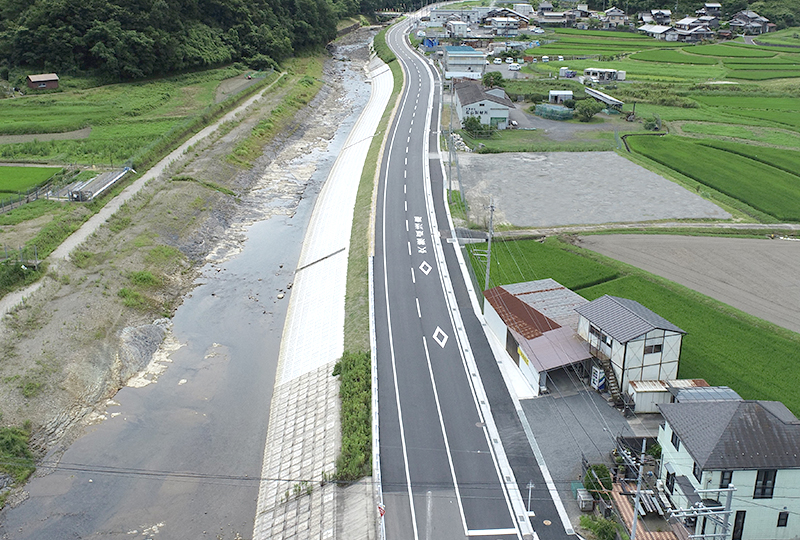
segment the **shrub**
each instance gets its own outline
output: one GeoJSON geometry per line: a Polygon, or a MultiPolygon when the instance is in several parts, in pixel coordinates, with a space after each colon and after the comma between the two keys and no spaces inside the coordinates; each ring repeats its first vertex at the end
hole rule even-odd
{"type": "Polygon", "coordinates": [[[590,466],[586,472],[584,479],[584,485],[586,489],[590,491],[595,499],[602,498],[609,501],[610,497],[604,490],[612,490],[612,480],[610,472],[608,468],[605,464],[595,464],[590,466]],[[598,483],[598,477],[600,481],[598,483]]]}
{"type": "Polygon", "coordinates": [[[575,106],[575,112],[578,118],[582,122],[588,122],[598,113],[604,108],[602,104],[593,100],[583,100],[575,106]]]}
{"type": "Polygon", "coordinates": [[[619,526],[615,521],[606,519],[596,516],[590,516],[584,515],[580,517],[580,526],[593,532],[597,540],[615,540],[619,526]]]}
{"type": "Polygon", "coordinates": [[[575,99],[568,99],[563,102],[564,106],[571,109],[575,109],[577,103],[575,99]]]}
{"type": "Polygon", "coordinates": [[[336,478],[341,481],[353,481],[370,474],[372,457],[371,450],[372,445],[371,416],[371,361],[370,354],[366,352],[354,352],[345,351],[335,366],[332,375],[340,377],[340,384],[342,444],[341,450],[336,462],[336,478]]]}

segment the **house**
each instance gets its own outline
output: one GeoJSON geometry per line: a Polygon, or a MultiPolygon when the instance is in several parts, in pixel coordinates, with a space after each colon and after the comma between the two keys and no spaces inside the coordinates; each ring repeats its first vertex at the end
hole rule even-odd
{"type": "Polygon", "coordinates": [[[539,4],[537,13],[540,15],[544,14],[544,13],[553,11],[554,7],[552,3],[547,0],[545,0],[539,4]]]}
{"type": "Polygon", "coordinates": [[[512,5],[512,10],[524,16],[529,17],[535,12],[531,4],[523,3],[516,3],[512,5]]]}
{"type": "Polygon", "coordinates": [[[497,36],[517,36],[521,27],[521,22],[518,18],[506,17],[492,17],[486,20],[490,25],[493,34],[497,36]]]}
{"type": "Polygon", "coordinates": [[[605,295],[575,309],[579,315],[578,334],[589,343],[590,350],[605,372],[607,384],[612,395],[617,399],[621,399],[621,390],[627,388],[630,381],[677,379],[682,337],[686,332],[634,300],[605,295]]]}
{"type": "Polygon", "coordinates": [[[800,500],[796,492],[800,482],[800,422],[782,403],[773,401],[751,401],[733,397],[732,399],[671,403],[658,406],[665,421],[659,430],[658,441],[662,449],[662,460],[659,476],[673,504],[681,509],[701,504],[707,508],[725,506],[730,492],[713,492],[733,485],[729,533],[722,537],[721,527],[708,517],[686,518],[685,523],[692,534],[718,535],[721,540],[791,539],[800,536],[800,500]],[[711,490],[698,495],[700,489],[711,490]]]}
{"type": "Polygon", "coordinates": [[[461,21],[457,21],[453,20],[446,23],[445,27],[447,31],[449,37],[467,37],[468,33],[469,25],[466,23],[461,21]]]}
{"type": "Polygon", "coordinates": [[[600,20],[604,29],[614,29],[620,26],[625,26],[628,22],[628,18],[624,11],[616,7],[612,7],[608,9],[601,15],[600,20]]]}
{"type": "Polygon", "coordinates": [[[588,303],[584,298],[551,279],[544,279],[530,282],[499,286],[485,291],[484,315],[488,326],[527,380],[536,396],[547,388],[547,372],[574,365],[585,370],[584,364],[592,357],[587,344],[576,335],[578,317],[574,307],[588,303]]]}
{"type": "Polygon", "coordinates": [[[443,55],[445,76],[446,79],[457,78],[480,79],[482,76],[485,64],[485,58],[482,52],[478,51],[471,47],[467,46],[445,46],[443,55]]]}
{"type": "Polygon", "coordinates": [[[470,24],[477,24],[480,20],[480,14],[478,10],[474,9],[461,10],[445,9],[435,9],[430,11],[430,17],[429,26],[444,26],[448,21],[455,20],[464,22],[470,24]]]}
{"type": "Polygon", "coordinates": [[[539,14],[537,20],[539,26],[555,26],[555,25],[567,27],[575,25],[576,15],[574,11],[566,11],[562,12],[550,11],[546,11],[539,14]]]}
{"type": "Polygon", "coordinates": [[[590,17],[591,13],[588,7],[588,4],[577,4],[576,8],[572,10],[577,18],[585,18],[590,17]]]}
{"type": "Polygon", "coordinates": [[[702,24],[714,29],[718,28],[720,23],[717,16],[707,15],[703,15],[698,17],[698,19],[702,24]]]}
{"type": "Polygon", "coordinates": [[[704,40],[712,40],[715,36],[715,32],[705,25],[700,25],[698,26],[694,26],[687,30],[681,29],[676,29],[677,36],[677,40],[690,43],[695,43],[704,40]]]}
{"type": "Polygon", "coordinates": [[[710,16],[717,17],[721,16],[721,11],[722,7],[720,3],[705,3],[703,8],[696,10],[696,15],[701,16],[710,16]]]}
{"type": "Polygon", "coordinates": [[[665,9],[661,10],[657,10],[653,9],[655,10],[651,10],[651,16],[655,24],[662,25],[671,25],[671,11],[665,9]]]}
{"type": "Polygon", "coordinates": [[[584,78],[591,80],[593,82],[603,83],[620,80],[625,80],[626,72],[608,68],[589,67],[584,69],[584,78]]]}
{"type": "Polygon", "coordinates": [[[674,23],[673,25],[676,29],[683,30],[689,30],[693,28],[702,24],[697,18],[691,17],[686,17],[674,23]]]}
{"type": "Polygon", "coordinates": [[[28,75],[26,78],[27,87],[33,89],[57,89],[59,85],[59,78],[57,74],[53,73],[45,74],[28,75]]]}
{"type": "Polygon", "coordinates": [[[456,110],[461,123],[469,116],[477,117],[482,124],[491,126],[497,129],[507,129],[509,122],[509,110],[515,107],[502,88],[495,88],[485,91],[480,83],[464,82],[455,85],[456,110]]]}
{"type": "Polygon", "coordinates": [[[637,30],[655,39],[667,41],[678,41],[678,36],[677,31],[671,26],[667,26],[650,24],[646,24],[636,29],[637,30]]]}
{"type": "Polygon", "coordinates": [[[570,90],[549,90],[549,103],[556,104],[562,104],[564,101],[573,99],[573,92],[570,90]]]}
{"type": "Polygon", "coordinates": [[[729,22],[730,29],[745,34],[759,34],[766,33],[774,29],[774,25],[771,24],[768,19],[759,15],[755,12],[750,10],[744,10],[735,14],[729,22]]]}

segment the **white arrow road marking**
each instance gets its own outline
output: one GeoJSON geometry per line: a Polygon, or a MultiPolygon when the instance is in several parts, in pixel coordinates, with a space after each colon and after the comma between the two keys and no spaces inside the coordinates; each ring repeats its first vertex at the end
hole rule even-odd
{"type": "Polygon", "coordinates": [[[444,348],[449,338],[447,334],[439,327],[437,326],[436,330],[432,336],[435,341],[439,344],[441,348],[444,348]]]}

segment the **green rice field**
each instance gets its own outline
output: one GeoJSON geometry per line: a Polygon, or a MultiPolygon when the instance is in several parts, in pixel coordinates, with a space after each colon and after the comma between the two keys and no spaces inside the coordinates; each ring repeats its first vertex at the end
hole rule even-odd
{"type": "Polygon", "coordinates": [[[761,146],[754,146],[730,141],[712,140],[700,140],[699,144],[719,149],[760,162],[779,169],[794,175],[799,176],[798,180],[800,183],[800,152],[790,150],[761,146]]]}
{"type": "Polygon", "coordinates": [[[789,45],[800,46],[800,27],[791,27],[778,31],[758,36],[758,42],[779,45],[789,45]]]}
{"type": "Polygon", "coordinates": [[[713,44],[709,45],[694,45],[681,49],[687,53],[705,56],[720,57],[772,58],[778,54],[774,51],[770,51],[752,47],[739,47],[722,44],[713,44]]]}
{"type": "MultiPolygon", "coordinates": [[[[747,399],[780,400],[796,414],[800,414],[800,371],[796,369],[800,336],[750,316],[705,296],[642,271],[552,238],[543,243],[533,240],[525,240],[493,243],[492,258],[492,286],[548,278],[552,278],[590,300],[606,294],[634,299],[687,331],[683,344],[679,373],[680,378],[703,378],[713,385],[728,385],[747,399]]],[[[467,246],[475,276],[484,276],[485,262],[473,253],[486,249],[486,243],[467,246]]]]}
{"type": "Polygon", "coordinates": [[[664,137],[634,136],[627,139],[631,150],[744,203],[779,220],[800,221],[800,177],[796,175],[753,159],[708,145],[702,145],[702,151],[698,151],[699,141],[670,136],[664,137]]]}
{"type": "Polygon", "coordinates": [[[121,164],[159,139],[185,127],[216,103],[216,89],[222,81],[241,74],[238,70],[228,67],[138,83],[120,84],[42,95],[33,95],[15,99],[0,100],[0,135],[63,133],[91,127],[89,137],[81,139],[44,141],[37,140],[21,143],[0,144],[0,159],[29,160],[59,162],[121,164]]]}
{"type": "Polygon", "coordinates": [[[650,62],[687,64],[708,65],[718,64],[720,60],[717,58],[687,54],[679,49],[652,49],[654,50],[643,51],[632,55],[630,59],[650,62]]]}
{"type": "Polygon", "coordinates": [[[62,170],[58,168],[46,167],[0,166],[0,193],[14,193],[23,192],[40,185],[45,182],[55,174],[62,170]]]}
{"type": "Polygon", "coordinates": [[[720,137],[743,139],[774,145],[793,148],[800,149],[800,135],[784,130],[751,126],[711,123],[686,123],[681,126],[682,132],[703,135],[710,135],[720,137]]]}

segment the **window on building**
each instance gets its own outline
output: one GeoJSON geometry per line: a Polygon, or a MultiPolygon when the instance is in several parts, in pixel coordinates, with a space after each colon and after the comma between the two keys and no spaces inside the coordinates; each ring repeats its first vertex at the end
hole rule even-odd
{"type": "Polygon", "coordinates": [[[775,481],[777,470],[759,470],[757,474],[753,498],[756,499],[771,499],[773,495],[775,481]]]}
{"type": "Polygon", "coordinates": [[[733,531],[732,540],[742,540],[742,537],[745,523],[746,511],[740,510],[736,512],[733,531]]]}
{"type": "Polygon", "coordinates": [[[787,511],[781,511],[783,512],[779,512],[777,524],[777,527],[787,527],[788,518],[789,516],[789,512],[787,511]]]}
{"type": "Polygon", "coordinates": [[[666,481],[666,488],[668,492],[669,492],[671,496],[673,493],[675,481],[675,473],[673,473],[667,472],[666,481]]]}
{"type": "Polygon", "coordinates": [[[721,471],[721,474],[719,488],[722,489],[726,489],[732,482],[732,477],[733,471],[721,471]]]}
{"type": "Polygon", "coordinates": [[[695,478],[699,481],[701,481],[702,475],[702,470],[700,466],[695,462],[693,464],[693,474],[695,478]]]}
{"type": "Polygon", "coordinates": [[[675,450],[680,450],[680,440],[676,432],[672,431],[671,440],[671,442],[675,450]]]}
{"type": "Polygon", "coordinates": [[[659,344],[655,345],[646,345],[644,348],[644,354],[648,354],[661,353],[662,351],[662,344],[659,344]]]}

